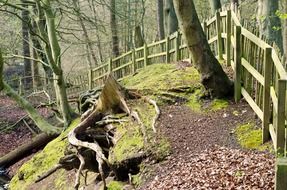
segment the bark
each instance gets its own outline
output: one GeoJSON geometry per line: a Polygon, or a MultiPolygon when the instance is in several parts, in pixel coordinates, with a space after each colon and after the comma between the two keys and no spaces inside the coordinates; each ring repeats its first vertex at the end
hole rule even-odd
{"type": "Polygon", "coordinates": [[[142,47],[144,44],[144,40],[143,35],[141,29],[141,27],[140,26],[136,26],[135,28],[134,37],[134,47],[137,48],[142,47]]]}
{"type": "Polygon", "coordinates": [[[7,84],[3,81],[2,75],[3,71],[3,67],[4,63],[1,51],[0,49],[0,91],[2,90],[10,97],[15,101],[16,101],[18,105],[24,109],[32,120],[33,120],[36,125],[41,131],[46,133],[49,134],[59,134],[60,132],[60,128],[57,128],[49,124],[38,112],[29,102],[22,97],[7,84]]]}
{"type": "Polygon", "coordinates": [[[281,22],[280,18],[276,15],[276,12],[279,8],[279,1],[269,0],[258,0],[258,19],[260,31],[260,35],[266,37],[267,40],[272,43],[275,43],[278,47],[281,52],[283,52],[283,45],[282,41],[283,41],[282,35],[281,22]]]}
{"type": "Polygon", "coordinates": [[[221,9],[221,4],[220,0],[209,0],[212,13],[215,14],[217,10],[221,9]]]}
{"type": "MultiPolygon", "coordinates": [[[[23,56],[26,57],[30,57],[30,53],[29,36],[29,11],[25,9],[21,10],[22,16],[22,33],[23,51],[23,56]]],[[[24,81],[24,84],[25,88],[30,88],[32,83],[32,79],[31,78],[32,74],[31,67],[31,60],[26,58],[24,58],[24,76],[26,77],[24,81]]],[[[28,8],[28,6],[23,3],[23,0],[22,0],[23,6],[25,8],[28,8]]]]}
{"type": "Polygon", "coordinates": [[[165,38],[164,24],[164,20],[163,5],[163,0],[157,0],[157,25],[159,40],[161,40],[165,38]]]}
{"type": "Polygon", "coordinates": [[[177,31],[178,29],[178,20],[177,16],[175,12],[174,5],[172,0],[165,0],[165,10],[164,8],[165,16],[165,29],[166,35],[169,35],[177,31]]]}
{"type": "Polygon", "coordinates": [[[52,140],[58,136],[56,135],[48,135],[44,133],[42,133],[34,138],[29,142],[26,144],[22,145],[16,149],[12,151],[0,158],[0,166],[3,166],[8,167],[12,165],[18,161],[31,153],[32,153],[32,150],[37,150],[41,148],[51,141],[52,140]]]}
{"type": "Polygon", "coordinates": [[[174,0],[175,9],[179,20],[181,30],[182,30],[185,40],[191,54],[191,58],[193,63],[201,75],[202,83],[212,96],[217,97],[224,97],[232,94],[232,83],[224,72],[221,66],[215,56],[213,55],[207,40],[202,28],[196,12],[193,0],[174,0]]]}
{"type": "Polygon", "coordinates": [[[110,24],[112,36],[112,51],[114,56],[116,57],[120,55],[119,47],[119,43],[117,27],[116,14],[116,5],[115,0],[110,0],[110,24]]]}

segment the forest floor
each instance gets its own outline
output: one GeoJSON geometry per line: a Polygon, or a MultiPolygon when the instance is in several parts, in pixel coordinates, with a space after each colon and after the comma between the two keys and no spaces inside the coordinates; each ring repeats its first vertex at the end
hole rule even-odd
{"type": "MultiPolygon", "coordinates": [[[[1,138],[0,145],[0,157],[4,155],[22,145],[29,142],[33,138],[33,134],[21,119],[26,116],[26,112],[17,105],[17,103],[10,98],[4,95],[0,95],[0,140],[1,138]]],[[[21,166],[33,156],[35,152],[32,154],[21,160],[8,168],[7,172],[8,172],[9,176],[13,176],[21,166]]],[[[37,108],[38,112],[43,116],[47,118],[50,118],[52,114],[47,108],[37,108]]],[[[43,97],[39,98],[40,97],[32,99],[31,103],[36,107],[42,99],[43,101],[43,97]]],[[[33,123],[28,119],[26,119],[28,125],[33,126],[33,123]]]]}
{"type": "MultiPolygon", "coordinates": [[[[240,126],[252,123],[259,132],[261,125],[247,103],[244,100],[237,104],[229,99],[227,105],[218,109],[211,109],[211,100],[203,100],[202,109],[198,110],[192,109],[183,102],[177,102],[160,105],[161,114],[157,124],[158,134],[166,137],[170,143],[171,149],[170,155],[161,162],[157,163],[156,162],[150,163],[149,159],[143,165],[145,168],[142,174],[144,179],[138,189],[143,190],[161,190],[180,189],[184,190],[213,189],[274,189],[274,166],[275,156],[268,151],[259,151],[255,149],[245,149],[240,146],[238,139],[236,130],[240,126]]],[[[28,141],[32,138],[32,134],[24,124],[20,124],[10,130],[0,131],[0,157],[20,145],[28,141]]],[[[26,114],[9,98],[5,96],[0,96],[0,129],[5,128],[12,125],[26,114]]],[[[152,90],[163,87],[158,87],[158,83],[170,83],[169,79],[173,81],[172,72],[175,77],[182,76],[172,69],[171,73],[167,73],[161,80],[153,80],[152,82],[143,84],[141,78],[132,82],[137,85],[145,85],[135,87],[150,88],[153,86],[152,90]]],[[[19,167],[25,162],[31,158],[32,155],[15,164],[8,169],[10,175],[12,176],[19,167]]],[[[38,111],[47,117],[51,114],[46,109],[42,108],[38,111]]],[[[180,67],[180,72],[184,72],[180,67]]],[[[190,80],[186,82],[190,85],[190,80]]],[[[154,76],[159,75],[155,72],[154,76]]],[[[141,72],[144,74],[148,72],[141,72]]]]}
{"type": "MultiPolygon", "coordinates": [[[[158,123],[158,128],[160,132],[170,140],[172,152],[168,158],[164,161],[151,166],[152,172],[148,175],[147,180],[139,189],[144,190],[150,189],[151,190],[159,189],[163,190],[176,189],[182,189],[186,190],[191,189],[264,189],[274,189],[274,156],[267,151],[248,150],[241,148],[237,141],[235,133],[236,127],[243,124],[256,121],[254,114],[247,103],[243,101],[236,105],[232,100],[227,108],[215,111],[211,111],[206,113],[198,113],[185,106],[176,105],[172,105],[161,107],[162,113],[158,123]]],[[[260,126],[259,121],[256,125],[260,126]]]]}

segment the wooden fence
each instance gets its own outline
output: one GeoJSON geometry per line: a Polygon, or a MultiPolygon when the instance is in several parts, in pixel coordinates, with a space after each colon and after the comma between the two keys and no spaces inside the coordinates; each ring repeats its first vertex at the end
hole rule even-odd
{"type": "MultiPolygon", "coordinates": [[[[286,94],[287,74],[282,62],[276,52],[276,50],[263,40],[242,26],[235,13],[231,11],[217,12],[215,16],[207,21],[202,23],[202,27],[205,33],[212,50],[219,59],[223,59],[234,69],[234,97],[236,102],[240,101],[242,95],[262,122],[262,139],[263,143],[267,141],[271,138],[278,158],[287,156],[286,153],[287,142],[286,137],[286,94]]],[[[78,89],[92,88],[103,85],[105,79],[111,72],[119,80],[151,64],[166,62],[167,63],[185,59],[189,59],[189,53],[186,45],[183,40],[181,32],[177,32],[163,40],[149,44],[126,53],[118,57],[109,60],[109,62],[91,70],[82,82],[74,83],[78,86],[86,86],[78,89]]],[[[276,189],[284,189],[287,185],[285,179],[287,175],[287,164],[281,160],[277,163],[276,184],[276,189]],[[280,186],[284,183],[283,188],[280,186]],[[286,172],[278,172],[284,170],[286,172]]]]}
{"type": "MultiPolygon", "coordinates": [[[[277,154],[286,156],[286,146],[287,142],[285,136],[286,105],[285,107],[287,74],[281,61],[274,48],[242,26],[235,13],[231,11],[216,12],[216,15],[207,21],[202,23],[202,26],[212,50],[218,58],[226,60],[226,63],[232,67],[234,71],[235,101],[239,101],[242,95],[263,123],[262,124],[263,133],[262,138],[264,142],[268,141],[271,136],[277,154]]],[[[110,73],[113,73],[114,77],[119,80],[151,64],[167,62],[166,63],[187,59],[189,59],[189,52],[186,45],[183,40],[182,33],[178,31],[164,39],[150,44],[146,44],[142,47],[130,51],[118,57],[111,59],[106,63],[89,71],[86,75],[79,76],[68,79],[68,82],[72,84],[72,88],[68,88],[68,93],[77,93],[103,85],[105,80],[110,73]]]]}

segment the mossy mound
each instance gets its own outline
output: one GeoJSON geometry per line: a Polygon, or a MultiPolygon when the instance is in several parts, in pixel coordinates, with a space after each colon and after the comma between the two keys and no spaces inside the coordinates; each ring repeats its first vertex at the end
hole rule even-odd
{"type": "MultiPolygon", "coordinates": [[[[71,129],[72,130],[80,121],[80,119],[75,119],[77,120],[73,121],[69,128],[58,137],[49,143],[42,151],[38,153],[30,160],[23,165],[12,179],[10,185],[10,189],[13,190],[25,189],[29,189],[29,185],[33,184],[39,175],[41,175],[46,172],[57,164],[60,158],[64,156],[64,153],[68,144],[69,144],[67,138],[65,138],[71,129]],[[19,176],[21,176],[20,179],[22,180],[19,180],[19,176]]],[[[60,185],[62,184],[60,184],[55,182],[54,186],[60,185]]],[[[65,181],[60,179],[61,183],[65,183],[65,181]]],[[[60,174],[59,177],[61,176],[60,174]]]]}
{"type": "Polygon", "coordinates": [[[199,86],[200,76],[196,69],[194,67],[176,68],[179,67],[175,64],[154,64],[149,66],[139,71],[136,75],[127,77],[121,81],[123,85],[128,88],[140,90],[150,90],[156,92],[162,90],[167,90],[173,88],[184,86],[199,86]]]}
{"type": "Polygon", "coordinates": [[[259,127],[258,129],[254,123],[246,123],[248,124],[240,125],[235,129],[235,133],[238,141],[241,146],[242,147],[248,149],[255,149],[260,151],[264,151],[266,150],[272,152],[273,152],[273,147],[271,143],[268,143],[262,144],[262,131],[259,127]]]}

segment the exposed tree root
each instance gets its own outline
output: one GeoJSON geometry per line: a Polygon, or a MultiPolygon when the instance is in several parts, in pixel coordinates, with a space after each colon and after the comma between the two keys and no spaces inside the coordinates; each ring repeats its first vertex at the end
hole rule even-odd
{"type": "Polygon", "coordinates": [[[63,165],[62,164],[58,164],[56,165],[45,173],[37,178],[35,182],[36,183],[40,182],[41,181],[49,176],[58,170],[58,169],[63,168],[63,165]]]}
{"type": "Polygon", "coordinates": [[[80,182],[80,176],[85,165],[85,160],[84,158],[78,150],[77,156],[80,161],[80,165],[76,175],[75,183],[74,188],[77,190],[79,188],[80,182]]]}

